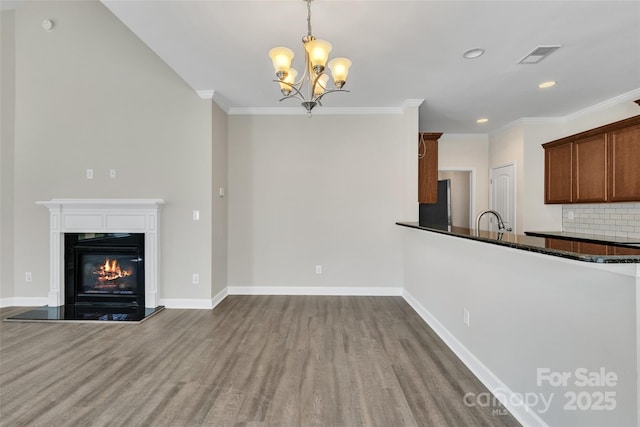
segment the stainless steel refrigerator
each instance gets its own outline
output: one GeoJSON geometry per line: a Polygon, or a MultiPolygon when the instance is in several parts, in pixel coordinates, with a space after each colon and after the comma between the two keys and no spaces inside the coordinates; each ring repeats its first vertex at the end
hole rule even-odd
{"type": "Polygon", "coordinates": [[[439,228],[447,228],[451,226],[451,179],[438,180],[438,197],[436,203],[428,204],[419,204],[419,225],[421,226],[439,228]]]}

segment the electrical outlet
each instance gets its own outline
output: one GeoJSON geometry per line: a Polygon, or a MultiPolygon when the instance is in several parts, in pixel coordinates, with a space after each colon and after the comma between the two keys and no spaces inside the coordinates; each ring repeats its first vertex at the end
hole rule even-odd
{"type": "Polygon", "coordinates": [[[193,210],[193,212],[192,217],[194,221],[196,221],[200,220],[200,215],[199,210],[193,210]]]}
{"type": "Polygon", "coordinates": [[[315,268],[315,273],[318,274],[322,274],[322,266],[320,265],[316,265],[315,268]]]}
{"type": "Polygon", "coordinates": [[[30,272],[25,272],[25,282],[32,282],[32,273],[30,272]]]}
{"type": "Polygon", "coordinates": [[[567,215],[568,220],[574,220],[574,213],[573,211],[569,211],[568,210],[567,215]]]}
{"type": "Polygon", "coordinates": [[[94,172],[93,169],[86,169],[86,178],[89,179],[93,179],[94,172]]]}
{"type": "Polygon", "coordinates": [[[463,320],[464,324],[468,327],[470,326],[470,311],[465,308],[464,307],[463,314],[463,320]]]}
{"type": "Polygon", "coordinates": [[[115,179],[116,177],[116,169],[110,169],[109,176],[111,179],[115,179]]]}
{"type": "Polygon", "coordinates": [[[199,284],[199,275],[198,273],[194,273],[192,276],[192,283],[195,284],[199,284]]]}

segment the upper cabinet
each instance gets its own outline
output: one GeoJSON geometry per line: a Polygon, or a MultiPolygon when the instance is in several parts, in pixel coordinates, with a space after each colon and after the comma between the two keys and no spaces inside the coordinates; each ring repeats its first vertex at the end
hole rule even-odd
{"type": "Polygon", "coordinates": [[[631,118],[544,144],[545,154],[545,203],[596,203],[607,202],[640,201],[640,115],[631,118]]]}
{"type": "Polygon", "coordinates": [[[580,203],[586,203],[605,202],[608,200],[607,183],[608,162],[607,161],[607,142],[606,133],[594,136],[577,139],[573,144],[573,166],[574,170],[573,191],[573,202],[580,203]]]}
{"type": "Polygon", "coordinates": [[[635,201],[640,200],[640,124],[633,126],[613,131],[609,133],[609,167],[611,171],[609,181],[610,197],[610,201],[614,202],[635,201]]]}
{"type": "Polygon", "coordinates": [[[572,203],[572,144],[561,144],[559,145],[553,145],[545,148],[545,203],[572,203]]]}
{"type": "Polygon", "coordinates": [[[418,141],[418,203],[436,203],[438,198],[437,186],[438,180],[438,140],[442,135],[442,133],[420,133],[418,141]]]}

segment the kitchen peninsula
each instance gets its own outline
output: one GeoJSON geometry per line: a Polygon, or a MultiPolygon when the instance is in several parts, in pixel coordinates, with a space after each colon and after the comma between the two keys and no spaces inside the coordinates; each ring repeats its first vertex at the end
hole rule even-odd
{"type": "Polygon", "coordinates": [[[638,316],[640,277],[640,246],[610,244],[572,245],[569,250],[556,249],[567,240],[481,231],[454,227],[445,230],[420,226],[411,222],[400,222],[398,228],[404,247],[404,295],[413,307],[484,384],[507,404],[508,409],[526,425],[638,425],[638,316]],[[574,373],[579,369],[611,372],[618,378],[614,386],[590,388],[573,381],[554,385],[540,379],[540,372],[574,373]],[[609,410],[571,410],[571,396],[580,396],[592,403],[604,392],[613,393],[616,407],[609,410]],[[552,401],[547,408],[542,407],[541,396],[552,401]]]}
{"type": "Polygon", "coordinates": [[[500,245],[522,250],[588,262],[605,263],[640,263],[640,239],[627,239],[618,238],[611,241],[601,240],[590,241],[582,237],[565,233],[531,233],[527,232],[523,235],[465,228],[452,226],[446,227],[436,225],[432,226],[421,226],[416,222],[398,222],[396,225],[437,233],[494,244],[500,245]],[[627,240],[629,243],[621,243],[627,240]]]}

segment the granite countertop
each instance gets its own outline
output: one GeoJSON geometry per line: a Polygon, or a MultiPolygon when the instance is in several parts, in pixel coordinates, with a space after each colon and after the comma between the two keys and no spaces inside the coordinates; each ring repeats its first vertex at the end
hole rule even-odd
{"type": "MultiPolygon", "coordinates": [[[[587,262],[602,263],[640,263],[640,246],[627,243],[606,241],[606,242],[583,238],[573,238],[567,234],[561,236],[542,237],[531,235],[524,235],[509,233],[500,233],[482,230],[478,233],[473,229],[461,227],[433,225],[422,226],[417,222],[396,222],[397,225],[442,234],[500,245],[522,250],[587,262]]],[[[549,232],[544,235],[550,235],[555,232],[549,232]]]]}

